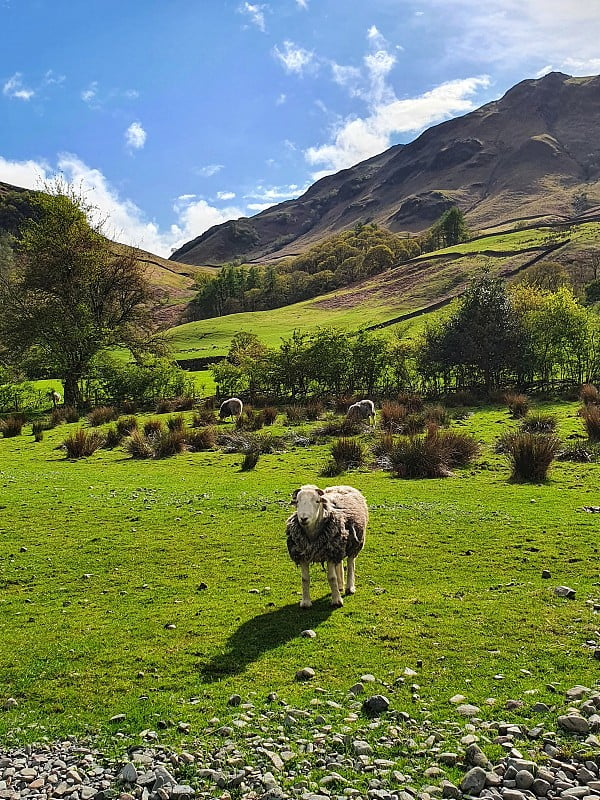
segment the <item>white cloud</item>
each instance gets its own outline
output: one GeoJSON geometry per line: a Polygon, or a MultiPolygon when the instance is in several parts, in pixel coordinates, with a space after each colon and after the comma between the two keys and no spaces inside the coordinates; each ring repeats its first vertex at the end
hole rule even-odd
{"type": "Polygon", "coordinates": [[[306,10],[308,9],[308,0],[296,0],[296,2],[297,6],[301,9],[306,10]]]}
{"type": "MultiPolygon", "coordinates": [[[[278,186],[266,187],[260,183],[254,190],[243,196],[247,199],[257,200],[261,204],[267,204],[266,207],[290,198],[296,197],[303,193],[308,187],[308,185],[301,187],[296,184],[292,184],[285,186],[278,186]]],[[[248,209],[253,209],[257,207],[256,203],[248,204],[248,209]]]]}
{"type": "Polygon", "coordinates": [[[393,135],[403,133],[417,133],[430,125],[460,113],[466,113],[475,107],[471,97],[479,89],[490,85],[486,75],[443,83],[430,91],[416,97],[400,100],[396,98],[372,106],[368,115],[363,118],[346,119],[334,128],[332,140],[329,144],[308,148],[305,152],[305,158],[310,165],[324,167],[316,175],[320,177],[355,164],[385,150],[391,145],[393,135]]]}
{"type": "Polygon", "coordinates": [[[5,96],[26,101],[30,100],[35,94],[35,90],[25,87],[22,81],[22,73],[16,72],[4,83],[2,92],[5,96]]]}
{"type": "Polygon", "coordinates": [[[217,199],[222,200],[228,200],[233,199],[236,197],[236,193],[231,191],[220,191],[218,192],[217,193],[217,199]]]}
{"type": "Polygon", "coordinates": [[[251,203],[247,205],[247,210],[258,213],[267,209],[273,206],[275,204],[266,202],[268,203],[251,203]]]}
{"type": "Polygon", "coordinates": [[[153,221],[148,220],[142,210],[129,199],[120,197],[117,191],[100,171],[87,165],[74,154],[59,154],[56,167],[51,167],[48,163],[31,161],[15,162],[0,157],[0,180],[25,188],[39,189],[58,172],[70,183],[77,187],[96,208],[99,219],[108,219],[104,232],[113,239],[142,248],[159,255],[167,256],[176,248],[200,234],[213,225],[244,215],[244,210],[236,207],[216,208],[203,199],[195,200],[195,195],[181,195],[175,202],[173,208],[175,220],[166,230],[162,229],[153,221]]]}
{"type": "Polygon", "coordinates": [[[93,104],[96,100],[98,89],[98,81],[92,81],[87,88],[81,91],[80,96],[83,101],[88,104],[93,104]]]}
{"type": "Polygon", "coordinates": [[[281,105],[285,103],[287,98],[286,94],[285,93],[281,93],[276,100],[276,105],[281,105]]]}
{"type": "Polygon", "coordinates": [[[127,147],[132,150],[138,150],[144,147],[147,137],[147,133],[139,122],[135,121],[125,130],[125,139],[127,147]]]}
{"type": "Polygon", "coordinates": [[[224,168],[224,165],[220,164],[210,164],[195,169],[194,171],[198,174],[203,177],[210,177],[216,174],[224,168]]]}
{"type": "Polygon", "coordinates": [[[458,58],[504,64],[511,63],[531,70],[531,63],[553,64],[555,69],[564,69],[575,53],[578,61],[589,64],[598,58],[598,42],[600,38],[600,16],[596,2],[565,2],[561,0],[489,0],[485,3],[475,0],[455,0],[450,7],[445,0],[423,0],[420,4],[432,12],[428,16],[447,29],[447,52],[458,58]]]}
{"type": "Polygon", "coordinates": [[[248,2],[244,2],[242,6],[239,7],[238,11],[246,16],[251,20],[249,21],[264,33],[266,28],[265,29],[264,5],[252,4],[248,2]]]}
{"type": "Polygon", "coordinates": [[[137,99],[140,93],[134,89],[125,89],[115,88],[100,90],[98,81],[92,81],[87,87],[81,90],[80,95],[81,100],[88,105],[91,110],[98,110],[109,104],[122,101],[129,101],[137,99]]]}
{"type": "Polygon", "coordinates": [[[282,64],[287,73],[292,73],[303,74],[305,69],[314,64],[314,53],[296,45],[290,40],[283,41],[283,50],[276,45],[273,50],[274,55],[282,64]]]}

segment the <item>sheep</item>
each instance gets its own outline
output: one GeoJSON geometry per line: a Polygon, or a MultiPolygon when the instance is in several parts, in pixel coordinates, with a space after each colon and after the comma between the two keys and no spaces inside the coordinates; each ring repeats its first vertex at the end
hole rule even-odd
{"type": "Polygon", "coordinates": [[[241,400],[235,397],[227,399],[221,403],[219,410],[219,418],[224,419],[227,417],[234,417],[238,418],[241,416],[243,408],[243,404],[241,400]]]}
{"type": "Polygon", "coordinates": [[[351,422],[359,422],[365,419],[369,419],[369,424],[375,424],[375,407],[373,401],[368,399],[364,399],[353,404],[349,407],[346,416],[346,421],[351,422]]]}
{"type": "Polygon", "coordinates": [[[327,563],[327,574],[331,592],[331,606],[340,608],[344,603],[340,591],[344,584],[343,558],[347,558],[347,576],[345,594],[355,594],[355,558],[364,546],[368,516],[368,508],[364,496],[355,488],[348,486],[334,486],[323,490],[313,485],[303,485],[292,493],[292,503],[297,507],[286,523],[287,548],[292,561],[301,567],[302,591],[301,608],[311,608],[309,568],[310,563],[327,563]]]}
{"type": "Polygon", "coordinates": [[[47,395],[53,404],[53,408],[57,408],[57,405],[61,403],[62,399],[61,395],[54,389],[48,389],[47,395]]]}

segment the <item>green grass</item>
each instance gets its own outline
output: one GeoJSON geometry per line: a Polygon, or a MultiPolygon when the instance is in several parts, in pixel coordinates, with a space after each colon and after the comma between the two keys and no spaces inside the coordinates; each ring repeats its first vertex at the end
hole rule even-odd
{"type": "MultiPolygon", "coordinates": [[[[293,703],[309,704],[315,687],[294,682],[295,670],[310,665],[317,671],[316,684],[339,697],[366,671],[389,684],[420,659],[420,702],[439,718],[453,714],[447,699],[458,691],[493,715],[484,698],[555,702],[545,685],[594,684],[598,667],[584,641],[594,637],[598,618],[586,601],[600,599],[597,518],[581,509],[596,503],[600,464],[556,464],[544,485],[510,484],[507,462],[492,451],[496,436],[515,425],[504,407],[482,409],[453,427],[481,438],[484,449],[474,468],[458,471],[453,479],[399,480],[368,468],[325,481],[318,475],[329,454],[330,442],[262,457],[253,471],[240,472],[241,455],[206,452],[147,462],[133,461],[119,447],[72,463],[56,447],[74,426],[59,426],[35,444],[31,434],[0,441],[0,700],[13,695],[19,707],[0,714],[0,738],[28,739],[88,732],[108,734],[112,714],[127,714],[119,729],[132,736],[164,719],[185,720],[196,733],[209,717],[227,715],[226,698],[234,692],[261,702],[271,690],[293,703]],[[284,532],[291,490],[310,481],[321,485],[349,482],[363,490],[372,511],[366,549],[357,562],[357,592],[340,611],[329,609],[326,575],[316,565],[312,570],[314,608],[299,610],[300,575],[287,556],[284,532]],[[555,598],[552,589],[566,583],[578,591],[574,601],[555,598]],[[318,631],[315,641],[298,637],[306,627],[318,631]],[[551,570],[552,581],[541,579],[542,568],[551,570]]],[[[583,430],[574,404],[545,404],[539,410],[558,414],[560,436],[583,430]]],[[[401,709],[411,702],[408,686],[391,692],[392,706],[401,709]]]]}

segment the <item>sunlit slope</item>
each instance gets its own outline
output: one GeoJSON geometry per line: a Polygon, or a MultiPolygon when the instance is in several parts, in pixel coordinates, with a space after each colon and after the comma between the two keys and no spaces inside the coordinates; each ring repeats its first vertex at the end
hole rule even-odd
{"type": "Polygon", "coordinates": [[[333,326],[348,330],[385,326],[411,320],[411,325],[422,324],[424,316],[435,311],[461,294],[471,278],[484,270],[508,278],[520,273],[539,260],[561,260],[568,264],[600,244],[600,223],[594,221],[557,228],[544,227],[490,235],[419,257],[370,279],[316,298],[273,310],[241,313],[189,323],[170,329],[167,335],[175,357],[182,360],[225,355],[234,334],[240,331],[254,332],[266,345],[275,345],[295,330],[310,331],[320,326],[333,326]]]}

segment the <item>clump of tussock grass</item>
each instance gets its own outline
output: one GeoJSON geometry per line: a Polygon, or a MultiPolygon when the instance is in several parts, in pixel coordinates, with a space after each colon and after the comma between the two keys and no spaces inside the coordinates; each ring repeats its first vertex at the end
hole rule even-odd
{"type": "Polygon", "coordinates": [[[125,416],[119,418],[116,422],[116,428],[119,434],[123,437],[131,435],[134,431],[139,429],[138,421],[135,416],[125,416]]]}
{"type": "Polygon", "coordinates": [[[137,413],[139,409],[139,405],[138,401],[131,399],[127,399],[122,401],[120,405],[120,410],[123,415],[132,415],[137,413]]]}
{"type": "Polygon", "coordinates": [[[204,406],[198,409],[197,409],[192,418],[191,427],[196,428],[201,428],[207,426],[216,424],[217,418],[214,409],[204,406]]]}
{"type": "Polygon", "coordinates": [[[23,427],[25,423],[25,417],[21,414],[16,413],[9,415],[0,421],[0,430],[4,438],[10,438],[21,435],[23,427]]]}
{"type": "Polygon", "coordinates": [[[331,456],[333,461],[343,470],[360,467],[364,463],[365,457],[364,450],[360,442],[349,438],[340,438],[331,445],[331,456]]]}
{"type": "Polygon", "coordinates": [[[388,455],[393,472],[397,477],[406,478],[432,478],[447,477],[452,474],[449,467],[449,456],[448,449],[437,433],[426,433],[428,434],[407,437],[403,437],[395,441],[391,450],[388,455]]]}
{"type": "Polygon", "coordinates": [[[600,405],[600,392],[596,386],[592,384],[583,384],[580,389],[579,398],[585,406],[592,405],[600,405]]]}
{"type": "Polygon", "coordinates": [[[170,416],[172,417],[167,418],[166,423],[168,430],[172,432],[176,431],[183,432],[185,429],[185,421],[183,415],[170,416]]]}
{"type": "Polygon", "coordinates": [[[511,467],[511,478],[516,481],[529,482],[541,482],[545,480],[555,457],[560,450],[561,442],[559,438],[553,434],[523,432],[519,431],[506,433],[501,439],[502,450],[506,456],[511,467]]]}
{"type": "Polygon", "coordinates": [[[105,439],[103,446],[106,449],[113,449],[121,444],[124,438],[123,434],[119,432],[116,425],[110,425],[104,433],[105,439]]]}
{"type": "Polygon", "coordinates": [[[41,419],[37,420],[32,423],[32,433],[36,442],[40,442],[43,441],[45,431],[50,428],[49,421],[46,417],[41,419]]]}
{"type": "Polygon", "coordinates": [[[116,410],[113,406],[99,406],[92,409],[87,416],[88,424],[92,427],[96,427],[111,422],[117,418],[118,414],[116,410]]]}
{"type": "Polygon", "coordinates": [[[216,429],[212,426],[206,426],[202,428],[194,428],[186,433],[186,441],[189,449],[196,452],[213,449],[216,445],[217,439],[216,429]]]}
{"type": "Polygon", "coordinates": [[[444,395],[444,402],[447,407],[464,407],[475,406],[478,402],[478,398],[473,392],[466,390],[456,390],[458,391],[448,393],[444,395]]]}
{"type": "Polygon", "coordinates": [[[249,471],[255,468],[259,460],[261,454],[259,450],[251,449],[245,452],[243,460],[240,467],[241,471],[249,471]]]}
{"type": "Polygon", "coordinates": [[[268,406],[264,408],[263,407],[262,411],[264,423],[265,426],[270,426],[274,424],[277,418],[278,414],[277,409],[271,406],[268,406]]]}
{"type": "Polygon", "coordinates": [[[123,446],[126,452],[134,459],[150,459],[155,457],[155,450],[152,442],[156,438],[155,435],[149,436],[143,434],[139,429],[135,429],[131,433],[123,442],[123,446]]]}
{"type": "Polygon", "coordinates": [[[450,415],[447,409],[441,404],[426,405],[423,410],[423,418],[426,425],[433,424],[442,427],[449,425],[450,421],[450,415]]]}
{"type": "Polygon", "coordinates": [[[90,456],[104,444],[104,437],[99,431],[91,431],[84,428],[79,428],[64,439],[62,446],[66,453],[67,458],[72,459],[76,459],[90,456]]]}
{"type": "Polygon", "coordinates": [[[173,404],[173,410],[178,411],[183,411],[192,410],[195,402],[195,398],[191,395],[181,395],[174,398],[172,402],[173,404]]]}
{"type": "Polygon", "coordinates": [[[260,430],[264,425],[264,418],[263,411],[256,410],[249,406],[247,406],[236,420],[235,425],[236,430],[243,431],[253,431],[260,430]]]}
{"type": "Polygon", "coordinates": [[[306,421],[306,410],[304,406],[300,405],[290,405],[285,408],[286,418],[286,424],[291,425],[302,422],[306,421]]]}
{"type": "Polygon", "coordinates": [[[314,434],[319,437],[344,436],[352,436],[357,435],[362,432],[364,426],[362,422],[353,421],[345,419],[334,419],[326,422],[321,426],[315,429],[314,434]]]}
{"type": "Polygon", "coordinates": [[[406,408],[408,413],[416,413],[422,411],[425,405],[423,397],[419,394],[415,392],[400,392],[397,397],[397,402],[406,408]]]}
{"type": "Polygon", "coordinates": [[[527,415],[529,408],[529,398],[524,394],[511,392],[504,395],[504,400],[511,414],[514,419],[521,419],[527,415]]]}
{"type": "Polygon", "coordinates": [[[338,462],[333,459],[329,459],[325,464],[322,469],[320,473],[322,477],[336,477],[344,472],[344,466],[338,462]]]}
{"type": "Polygon", "coordinates": [[[445,460],[449,467],[463,467],[469,465],[480,454],[481,448],[479,442],[470,434],[453,431],[437,431],[430,434],[438,437],[445,453],[445,460]]]}
{"type": "Polygon", "coordinates": [[[408,413],[406,406],[400,403],[392,401],[387,401],[381,404],[380,419],[381,428],[390,433],[399,433],[402,429],[408,413]]]}
{"type": "Polygon", "coordinates": [[[187,449],[186,442],[186,436],[184,430],[167,430],[152,439],[152,443],[154,448],[155,458],[159,459],[166,458],[182,453],[187,449]]]}
{"type": "Polygon", "coordinates": [[[156,413],[161,414],[170,413],[174,411],[174,404],[172,399],[166,398],[160,398],[156,401],[155,410],[156,413]]]}
{"type": "Polygon", "coordinates": [[[558,421],[556,415],[538,412],[530,412],[522,421],[520,427],[522,431],[532,433],[553,433],[556,429],[558,421]]]}
{"type": "Polygon", "coordinates": [[[600,443],[595,443],[589,442],[579,442],[566,445],[560,449],[556,456],[557,461],[580,463],[589,463],[596,462],[600,456],[600,443]]]}
{"type": "Polygon", "coordinates": [[[161,434],[165,430],[165,426],[162,420],[155,418],[151,418],[144,422],[143,427],[143,431],[144,435],[148,437],[161,434]]]}
{"type": "Polygon", "coordinates": [[[600,405],[589,404],[591,405],[584,406],[580,411],[580,414],[583,420],[583,423],[589,439],[593,442],[600,442],[600,405]]]}
{"type": "Polygon", "coordinates": [[[55,427],[62,423],[74,423],[79,421],[80,417],[79,413],[75,407],[71,406],[65,406],[59,407],[53,409],[50,415],[50,419],[53,427],[55,427]]]}

